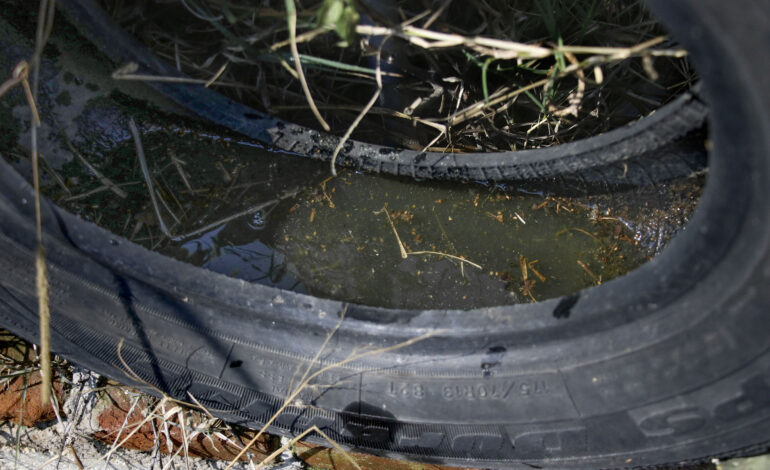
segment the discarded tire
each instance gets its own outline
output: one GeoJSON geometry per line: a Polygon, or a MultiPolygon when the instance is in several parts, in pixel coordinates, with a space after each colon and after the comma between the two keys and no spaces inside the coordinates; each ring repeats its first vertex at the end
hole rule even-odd
{"type": "MultiPolygon", "coordinates": [[[[541,149],[496,153],[452,153],[420,152],[349,141],[337,159],[338,164],[375,172],[429,179],[514,181],[551,178],[563,175],[585,175],[590,182],[633,185],[656,183],[688,175],[705,167],[705,152],[699,136],[684,140],[704,125],[708,109],[698,97],[688,91],[649,116],[604,134],[570,143],[541,149]],[[630,181],[628,177],[628,163],[642,169],[643,181],[630,181]]],[[[150,82],[154,88],[200,116],[286,152],[328,161],[339,141],[337,137],[273,118],[202,86],[162,82],[150,82]]],[[[63,0],[63,4],[75,25],[117,63],[135,62],[139,67],[138,73],[161,76],[181,76],[173,66],[157,58],[146,48],[121,30],[94,0],[63,0]]]]}
{"type": "MultiPolygon", "coordinates": [[[[758,78],[770,75],[767,45],[770,29],[767,4],[749,1],[687,0],[676,2],[656,0],[649,3],[691,53],[703,79],[703,90],[712,111],[711,136],[713,143],[708,184],[701,205],[691,223],[656,259],[624,277],[570,296],[533,304],[465,311],[401,311],[346,304],[250,284],[182,264],[143,249],[45,203],[43,216],[51,289],[53,350],[73,361],[119,379],[141,385],[124,370],[127,365],[141,380],[183,400],[191,395],[224,418],[256,427],[265,422],[280,406],[310,364],[315,372],[363,351],[389,347],[422,337],[407,346],[364,356],[318,374],[271,426],[273,433],[295,433],[315,425],[346,446],[382,455],[471,466],[522,468],[614,468],[643,467],[759,452],[767,448],[770,431],[770,316],[770,219],[770,92],[758,78]],[[335,333],[314,364],[313,360],[330,332],[335,333]]],[[[31,187],[4,163],[0,161],[0,241],[0,324],[33,341],[37,330],[34,265],[35,238],[31,187]]]]}

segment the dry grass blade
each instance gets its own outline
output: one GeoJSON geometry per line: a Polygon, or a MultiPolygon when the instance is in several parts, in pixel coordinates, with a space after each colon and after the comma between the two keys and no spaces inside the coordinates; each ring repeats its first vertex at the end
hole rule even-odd
{"type": "Polygon", "coordinates": [[[290,47],[296,71],[308,104],[315,117],[324,130],[328,132],[332,129],[325,121],[316,107],[304,74],[298,51],[296,39],[296,29],[297,15],[294,0],[285,0],[287,21],[289,33],[290,47]]]}
{"type": "Polygon", "coordinates": [[[206,87],[214,86],[241,89],[253,89],[254,87],[248,85],[218,81],[225,68],[223,68],[208,79],[201,79],[186,77],[140,74],[135,72],[138,70],[138,63],[130,62],[115,70],[110,77],[116,80],[142,81],[151,82],[158,82],[202,85],[206,87]]]}
{"type": "Polygon", "coordinates": [[[202,227],[191,231],[184,234],[172,237],[176,240],[180,240],[204,233],[223,224],[233,220],[277,204],[286,199],[296,196],[299,192],[295,190],[284,194],[279,197],[250,207],[244,210],[213,222],[202,227]]]}
{"type": "Polygon", "coordinates": [[[373,212],[377,214],[384,212],[391,228],[396,238],[399,247],[401,258],[405,259],[410,255],[434,255],[453,259],[462,263],[466,263],[480,270],[484,268],[481,266],[462,257],[441,252],[431,251],[407,251],[403,244],[393,221],[387,209],[387,203],[381,210],[373,212]]]}
{"type": "Polygon", "coordinates": [[[29,383],[29,374],[24,374],[24,382],[22,390],[22,394],[20,404],[20,408],[18,422],[16,429],[15,444],[15,460],[18,461],[18,455],[20,451],[21,436],[21,432],[24,414],[26,399],[29,383]]]}
{"type": "MultiPolygon", "coordinates": [[[[321,26],[323,27],[316,28],[312,30],[296,36],[294,42],[298,44],[303,42],[307,42],[324,33],[330,31],[330,28],[326,26],[321,26]]],[[[277,50],[288,45],[292,42],[288,39],[287,40],[279,41],[271,45],[268,50],[272,52],[277,50]]]]}
{"type": "Polygon", "coordinates": [[[104,185],[107,187],[120,198],[126,198],[127,194],[101,172],[88,162],[85,158],[74,146],[66,134],[63,134],[63,138],[67,146],[72,153],[81,163],[84,166],[104,185]]]}
{"type": "Polygon", "coordinates": [[[69,188],[66,184],[61,176],[52,166],[47,160],[42,153],[38,153],[39,160],[43,165],[45,172],[49,174],[54,179],[56,183],[62,190],[65,193],[69,196],[72,196],[71,190],[69,188]]]}
{"type": "Polygon", "coordinates": [[[338,143],[332,155],[330,163],[332,175],[336,176],[337,174],[335,165],[338,155],[360,122],[374,105],[379,97],[382,90],[381,59],[382,45],[384,45],[388,38],[385,38],[377,52],[376,59],[377,63],[376,70],[376,76],[377,89],[369,101],[364,107],[350,126],[338,143]]]}
{"type": "Polygon", "coordinates": [[[480,270],[484,268],[480,265],[464,258],[457,256],[441,252],[429,251],[411,251],[406,254],[411,255],[433,255],[453,259],[462,263],[466,263],[480,270]]]}
{"type": "Polygon", "coordinates": [[[84,466],[75,449],[73,445],[71,444],[70,443],[69,448],[71,452],[75,463],[78,469],[79,470],[84,470],[84,466]]]}
{"type": "Polygon", "coordinates": [[[407,252],[401,240],[397,230],[387,209],[387,204],[385,204],[381,210],[374,212],[374,214],[378,214],[384,212],[390,225],[395,236],[399,247],[400,254],[402,259],[406,259],[408,256],[407,252]]]}
{"type": "Polygon", "coordinates": [[[411,26],[403,26],[399,28],[391,28],[379,26],[356,25],[356,33],[367,36],[398,36],[423,49],[450,48],[464,46],[475,50],[480,49],[480,51],[497,58],[544,58],[553,55],[553,49],[544,47],[485,37],[467,37],[456,34],[444,33],[411,26]]]}
{"type": "Polygon", "coordinates": [[[600,277],[593,273],[590,269],[583,261],[579,260],[577,260],[577,264],[589,275],[592,280],[596,285],[600,285],[601,283],[601,277],[600,277]]]}
{"type": "Polygon", "coordinates": [[[228,63],[224,63],[211,79],[210,79],[204,83],[204,88],[208,88],[218,80],[225,71],[228,65],[228,63]]]}
{"type": "Polygon", "coordinates": [[[446,10],[451,4],[452,0],[444,0],[440,7],[433,12],[423,25],[423,28],[426,29],[430,27],[446,10]]]}
{"type": "MultiPolygon", "coordinates": [[[[312,369],[325,349],[331,339],[341,326],[345,318],[347,311],[348,305],[346,304],[341,311],[339,320],[332,330],[327,335],[321,346],[316,353],[316,354],[309,363],[304,373],[299,382],[302,383],[306,380],[312,369]]],[[[293,375],[288,390],[294,392],[293,384],[294,386],[294,377],[293,375]]],[[[296,367],[299,369],[300,365],[296,367]]]]}
{"type": "Polygon", "coordinates": [[[35,101],[33,90],[29,83],[29,64],[25,61],[20,61],[14,68],[12,72],[12,77],[0,84],[0,98],[11,89],[17,85],[21,85],[24,91],[33,119],[33,121],[36,126],[40,126],[41,122],[39,113],[35,101]]]}
{"type": "Polygon", "coordinates": [[[15,67],[11,78],[8,79],[1,84],[0,85],[0,97],[1,97],[10,90],[14,87],[21,84],[24,79],[26,79],[26,76],[22,76],[16,72],[23,63],[24,67],[28,67],[26,62],[22,62],[15,67]]]}
{"type": "Polygon", "coordinates": [[[168,237],[173,238],[163,219],[160,213],[159,207],[156,198],[154,186],[147,164],[140,135],[136,125],[133,119],[129,119],[129,123],[130,129],[134,140],[136,151],[142,173],[149,191],[151,202],[162,233],[168,237]]]}
{"type": "MultiPolygon", "coordinates": [[[[464,46],[481,54],[499,59],[540,59],[552,56],[558,53],[568,53],[586,55],[597,55],[610,56],[617,59],[629,57],[665,41],[665,37],[661,36],[632,47],[617,47],[567,46],[546,47],[480,36],[470,37],[455,34],[439,32],[412,26],[403,26],[396,28],[366,25],[356,25],[356,33],[366,36],[398,36],[423,49],[453,48],[460,46],[464,46]]],[[[664,50],[652,50],[647,53],[654,56],[667,56],[680,58],[687,55],[687,51],[683,49],[664,50]]]]}

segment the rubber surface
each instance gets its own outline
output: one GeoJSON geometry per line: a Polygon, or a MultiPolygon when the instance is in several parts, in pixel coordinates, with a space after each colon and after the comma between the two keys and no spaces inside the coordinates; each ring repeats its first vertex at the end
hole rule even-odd
{"type": "MultiPolygon", "coordinates": [[[[297,432],[315,424],[347,447],[389,456],[478,467],[587,469],[643,467],[758,451],[770,441],[770,315],[770,204],[767,197],[770,175],[770,92],[759,77],[770,76],[770,9],[767,2],[706,0],[654,1],[648,3],[691,53],[712,111],[710,172],[703,200],[689,226],[658,257],[631,274],[573,295],[534,304],[463,311],[394,311],[325,300],[246,283],[164,258],[46,204],[43,221],[51,281],[53,350],[75,362],[130,383],[117,355],[118,341],[124,340],[122,356],[135,373],[174,396],[185,399],[188,393],[229,420],[257,427],[274,412],[345,312],[346,316],[312,370],[346,359],[353,352],[392,345],[432,332],[432,336],[407,347],[363,358],[321,373],[270,429],[279,433],[297,432]]],[[[0,324],[33,341],[37,331],[33,252],[35,247],[31,189],[4,163],[0,163],[0,324]]]]}
{"type": "MultiPolygon", "coordinates": [[[[560,175],[601,171],[605,182],[612,184],[627,184],[624,162],[638,162],[644,169],[656,168],[649,172],[654,183],[686,175],[703,168],[705,162],[703,145],[675,144],[677,140],[701,128],[707,116],[707,108],[698,97],[690,93],[685,93],[649,116],[625,126],[598,136],[549,148],[497,153],[451,153],[423,152],[386,147],[349,140],[337,160],[338,164],[370,171],[427,179],[512,181],[551,178],[560,175]]],[[[328,161],[340,140],[335,136],[279,120],[229,99],[213,90],[202,86],[162,82],[148,82],[156,89],[178,103],[205,118],[286,152],[328,161]]],[[[118,64],[134,62],[140,67],[136,73],[159,76],[183,76],[172,65],[157,58],[142,45],[121,30],[94,0],[61,0],[61,4],[82,33],[87,36],[118,64]]]]}

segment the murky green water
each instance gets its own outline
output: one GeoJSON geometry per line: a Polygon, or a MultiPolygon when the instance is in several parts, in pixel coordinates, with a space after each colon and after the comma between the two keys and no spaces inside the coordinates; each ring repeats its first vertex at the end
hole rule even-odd
{"type": "Polygon", "coordinates": [[[63,206],[121,235],[167,255],[238,278],[316,295],[373,305],[409,308],[462,308],[534,301],[565,294],[605,281],[632,269],[651,257],[650,249],[638,244],[638,236],[625,219],[606,214],[598,202],[550,198],[482,184],[439,184],[348,172],[330,179],[327,166],[295,157],[277,155],[232,139],[179,133],[148,127],[143,139],[162,217],[173,237],[163,236],[148,196],[148,189],[138,168],[133,143],[128,140],[100,156],[102,171],[129,195],[120,199],[75,160],[64,167],[65,179],[77,182],[76,195],[57,197],[63,206]]]}
{"type": "Polygon", "coordinates": [[[410,182],[364,175],[350,174],[327,183],[325,193],[302,201],[277,223],[275,245],[283,253],[310,292],[369,304],[405,307],[467,307],[532,301],[572,292],[630,270],[645,260],[645,256],[619,222],[596,223],[588,217],[590,211],[576,205],[557,203],[540,197],[506,193],[480,185],[452,186],[410,182]],[[615,239],[614,227],[620,227],[625,240],[615,239]]]}

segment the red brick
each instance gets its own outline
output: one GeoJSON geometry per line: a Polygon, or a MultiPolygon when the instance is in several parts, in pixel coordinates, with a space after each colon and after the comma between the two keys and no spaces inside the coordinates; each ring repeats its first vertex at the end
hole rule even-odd
{"type": "MultiPolygon", "coordinates": [[[[50,402],[42,404],[41,399],[42,381],[40,371],[29,374],[27,383],[22,375],[13,379],[0,388],[0,420],[6,420],[18,423],[21,416],[21,423],[25,426],[33,426],[38,423],[51,421],[57,418],[53,407],[50,402]],[[22,399],[24,399],[24,404],[22,410],[22,399]],[[26,396],[24,391],[26,385],[26,396]]],[[[59,404],[61,402],[62,387],[60,382],[54,382],[53,387],[56,392],[59,404]]]]}
{"type": "MultiPolygon", "coordinates": [[[[126,420],[127,413],[131,409],[132,399],[119,388],[112,388],[104,399],[110,400],[110,405],[98,415],[98,422],[101,430],[92,436],[97,439],[111,445],[115,442],[116,438],[120,433],[119,441],[123,441],[153,408],[149,406],[149,397],[142,397],[126,420]]],[[[199,434],[192,439],[188,439],[188,452],[191,456],[230,461],[240,452],[237,447],[218,437],[199,434]]],[[[163,424],[161,418],[154,418],[141,426],[121,447],[125,448],[146,451],[154,448],[156,436],[151,421],[154,422],[160,449],[163,453],[168,453],[168,444],[163,428],[163,424]]],[[[249,451],[254,461],[261,461],[280,445],[274,436],[262,435],[249,451]]],[[[169,424],[168,433],[172,446],[172,452],[176,452],[183,444],[183,432],[178,426],[169,424]]],[[[245,431],[229,438],[244,445],[257,434],[252,431],[245,431]]],[[[177,416],[168,418],[170,422],[177,423],[177,416]]],[[[169,409],[175,405],[170,403],[165,409],[169,409]]],[[[247,460],[245,455],[241,460],[247,460]]]]}

